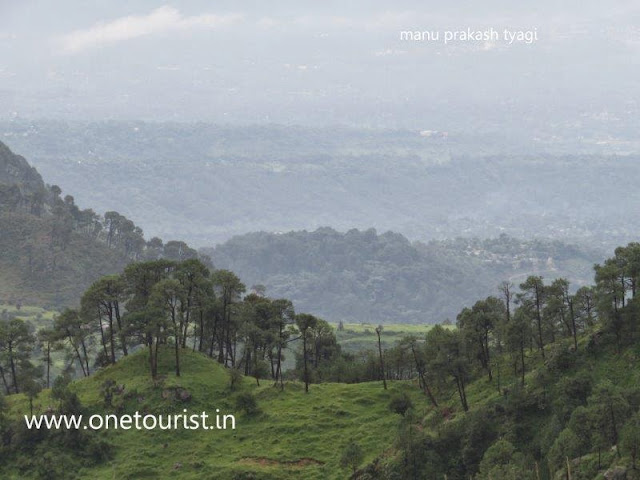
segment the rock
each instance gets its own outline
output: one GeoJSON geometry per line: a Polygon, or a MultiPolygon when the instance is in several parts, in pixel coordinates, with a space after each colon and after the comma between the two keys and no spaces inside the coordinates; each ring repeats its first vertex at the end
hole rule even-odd
{"type": "Polygon", "coordinates": [[[617,466],[606,471],[603,477],[607,480],[627,480],[627,469],[624,467],[617,466]]]}

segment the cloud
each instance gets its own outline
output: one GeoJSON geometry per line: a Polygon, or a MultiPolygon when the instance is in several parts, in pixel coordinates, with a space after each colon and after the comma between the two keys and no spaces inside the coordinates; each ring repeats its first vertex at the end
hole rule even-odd
{"type": "Polygon", "coordinates": [[[77,30],[56,39],[63,53],[72,54],[105,45],[112,44],[144,36],[171,31],[201,28],[215,28],[227,26],[240,20],[242,16],[237,14],[222,15],[204,14],[193,16],[183,16],[177,9],[167,6],[163,6],[146,15],[122,17],[107,23],[99,23],[87,29],[77,30]]]}

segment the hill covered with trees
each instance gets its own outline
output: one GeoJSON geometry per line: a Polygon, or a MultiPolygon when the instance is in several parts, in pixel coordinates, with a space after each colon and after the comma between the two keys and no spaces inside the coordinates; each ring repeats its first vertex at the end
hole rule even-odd
{"type": "Polygon", "coordinates": [[[313,312],[331,321],[382,323],[435,323],[454,319],[459,310],[474,299],[493,293],[503,279],[520,280],[533,273],[547,278],[568,277],[576,287],[588,283],[594,263],[603,259],[598,252],[554,241],[535,240],[523,241],[506,236],[485,240],[459,238],[455,240],[425,243],[411,243],[404,236],[390,232],[379,234],[373,229],[362,231],[354,229],[342,234],[328,227],[311,232],[303,231],[278,234],[259,232],[236,237],[212,249],[203,250],[218,268],[225,268],[236,272],[248,286],[263,285],[270,296],[290,298],[304,310],[313,312]]]}
{"type": "Polygon", "coordinates": [[[297,311],[291,302],[254,293],[244,294],[244,286],[232,272],[208,269],[196,258],[178,262],[158,260],[129,264],[122,275],[102,277],[84,293],[79,310],[67,310],[55,319],[51,330],[39,332],[38,347],[27,323],[18,318],[0,321],[0,371],[6,396],[0,403],[0,472],[7,478],[161,478],[214,476],[220,480],[294,478],[382,480],[445,478],[456,480],[638,479],[637,462],[640,451],[640,379],[637,299],[640,282],[640,244],[633,243],[615,250],[615,255],[595,266],[595,283],[573,292],[567,279],[546,282],[540,276],[529,276],[516,285],[506,280],[496,294],[475,302],[458,312],[455,329],[436,326],[423,335],[408,335],[397,346],[352,354],[340,351],[332,328],[320,318],[297,311]],[[85,430],[81,428],[28,429],[23,415],[91,415],[175,414],[189,410],[233,412],[238,424],[235,430],[207,432],[202,429],[155,430],[152,434],[135,429],[85,430]],[[83,379],[72,382],[68,373],[55,378],[51,389],[40,390],[49,347],[68,350],[68,370],[82,371],[83,379]],[[295,369],[282,371],[283,347],[296,339],[295,369]]]}
{"type": "Polygon", "coordinates": [[[142,230],[130,220],[114,211],[99,215],[91,209],[80,209],[71,195],[63,195],[58,185],[46,185],[39,174],[24,158],[12,153],[4,144],[0,143],[0,302],[14,304],[28,304],[52,307],[70,306],[75,304],[84,290],[100,276],[121,271],[128,262],[142,259],[169,258],[177,260],[198,257],[197,252],[181,241],[164,242],[158,238],[145,240],[142,230]]]}

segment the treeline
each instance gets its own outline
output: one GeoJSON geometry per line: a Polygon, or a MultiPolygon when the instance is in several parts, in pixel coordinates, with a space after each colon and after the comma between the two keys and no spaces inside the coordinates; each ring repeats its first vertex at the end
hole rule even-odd
{"type": "MultiPolygon", "coordinates": [[[[11,185],[0,185],[0,213],[27,214],[40,218],[45,217],[50,220],[50,228],[40,246],[52,250],[57,247],[63,250],[68,246],[73,233],[77,233],[89,239],[98,241],[119,252],[125,257],[133,261],[153,258],[164,257],[180,260],[198,257],[197,251],[189,247],[185,242],[171,241],[164,245],[161,239],[155,237],[145,242],[143,231],[129,219],[115,211],[109,211],[102,216],[89,209],[80,209],[75,203],[73,196],[69,195],[62,196],[62,191],[57,185],[45,186],[26,192],[16,184],[11,185]]],[[[30,272],[38,271],[31,255],[29,260],[30,272]]]]}
{"type": "MultiPolygon", "coordinates": [[[[128,264],[122,274],[106,276],[92,284],[82,297],[80,308],[65,310],[56,317],[52,327],[39,330],[37,336],[42,354],[46,387],[50,385],[49,370],[52,351],[66,351],[67,371],[76,371],[83,376],[88,376],[97,368],[115,363],[134,349],[145,347],[148,354],[151,378],[158,377],[158,349],[163,345],[173,348],[175,355],[175,375],[181,376],[180,362],[181,350],[187,348],[206,354],[224,365],[255,377],[257,382],[262,378],[270,378],[283,389],[284,385],[283,362],[290,343],[298,340],[302,348],[303,367],[300,377],[308,384],[316,379],[312,372],[323,368],[340,351],[333,330],[328,323],[309,314],[296,314],[291,300],[266,298],[261,285],[245,296],[246,288],[235,274],[226,270],[211,270],[197,258],[179,262],[162,259],[128,264]]],[[[0,372],[6,394],[20,392],[23,378],[36,369],[31,361],[35,340],[32,327],[22,320],[15,318],[0,323],[0,347],[5,353],[0,359],[0,372]]]]}
{"type": "Polygon", "coordinates": [[[590,283],[592,264],[606,255],[549,240],[524,241],[503,235],[491,240],[459,239],[423,244],[410,241],[402,235],[392,232],[378,233],[374,229],[340,232],[330,228],[320,228],[311,232],[301,231],[278,234],[259,232],[235,237],[213,249],[204,249],[218,267],[232,270],[248,283],[266,285],[271,294],[295,299],[300,308],[313,312],[333,322],[359,323],[363,319],[373,323],[434,323],[447,318],[454,320],[462,306],[491,293],[494,285],[504,279],[540,275],[564,276],[579,285],[590,283]]]}
{"type": "Polygon", "coordinates": [[[408,337],[383,355],[386,379],[413,379],[424,393],[428,413],[420,415],[419,409],[395,399],[395,405],[402,405],[403,418],[396,443],[397,455],[393,460],[369,465],[361,478],[434,478],[491,480],[558,478],[590,479],[610,468],[608,475],[633,475],[640,452],[640,392],[637,365],[625,361],[635,357],[640,321],[637,295],[640,277],[640,243],[632,243],[615,250],[615,256],[595,266],[595,285],[581,288],[572,294],[567,280],[561,278],[547,284],[541,277],[531,276],[517,287],[507,282],[500,284],[498,295],[479,301],[459,313],[455,330],[437,326],[422,338],[408,337]],[[473,385],[475,404],[469,397],[469,385],[473,385]]]}

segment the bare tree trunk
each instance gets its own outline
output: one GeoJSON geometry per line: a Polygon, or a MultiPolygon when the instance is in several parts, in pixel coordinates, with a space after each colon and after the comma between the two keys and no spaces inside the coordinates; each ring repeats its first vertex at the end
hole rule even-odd
{"type": "Polygon", "coordinates": [[[378,338],[379,355],[380,359],[380,365],[383,383],[384,390],[387,390],[387,386],[385,373],[383,356],[382,354],[381,343],[380,328],[379,326],[376,330],[376,331],[378,338]]]}
{"type": "Polygon", "coordinates": [[[119,307],[119,303],[116,301],[114,304],[114,310],[120,338],[122,351],[124,356],[128,356],[128,351],[126,343],[126,336],[122,326],[122,324],[119,307]]]}
{"type": "Polygon", "coordinates": [[[2,379],[4,387],[5,387],[6,394],[9,395],[10,393],[10,389],[5,376],[4,371],[1,365],[0,366],[0,378],[2,379]]]}

